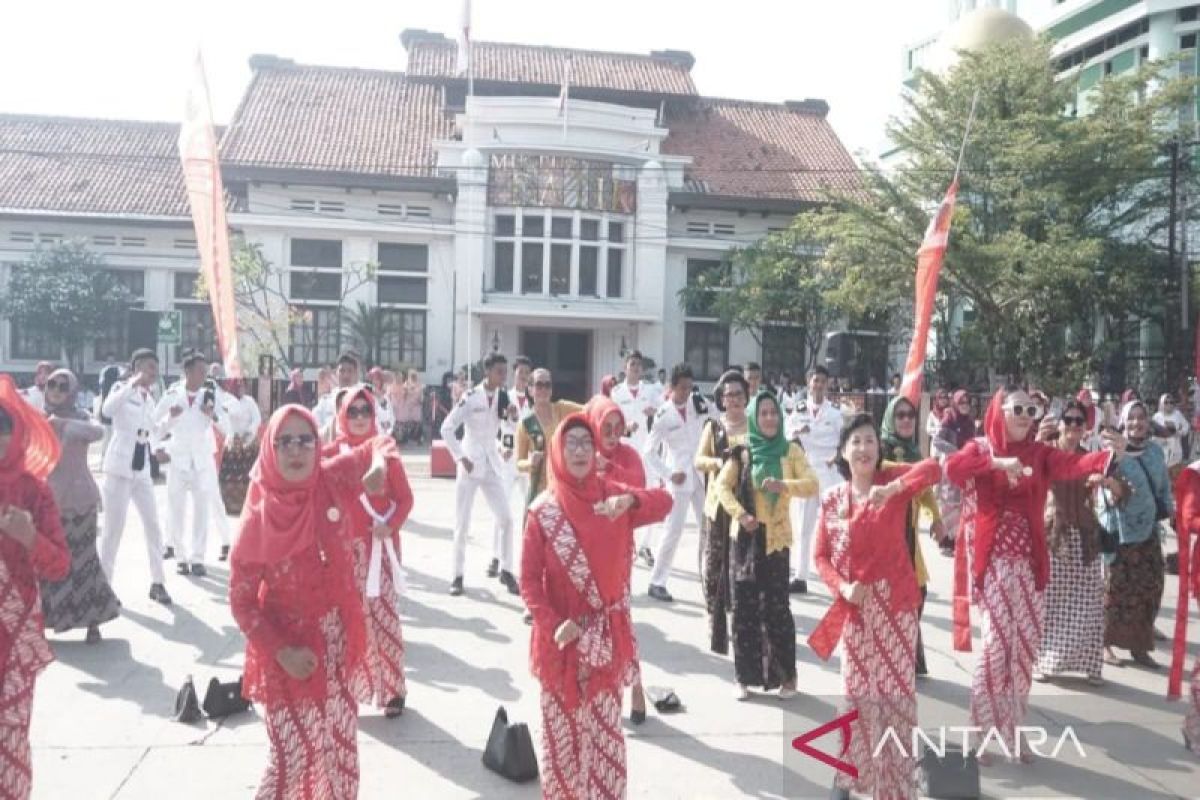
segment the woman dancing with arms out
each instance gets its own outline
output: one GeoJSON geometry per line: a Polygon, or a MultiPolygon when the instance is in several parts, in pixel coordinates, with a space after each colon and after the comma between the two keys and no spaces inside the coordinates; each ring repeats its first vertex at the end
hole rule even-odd
{"type": "MultiPolygon", "coordinates": [[[[414,498],[399,454],[387,460],[385,488],[379,493],[361,493],[348,507],[355,584],[363,595],[367,639],[364,661],[367,684],[362,701],[383,709],[386,717],[395,718],[403,712],[407,694],[404,670],[404,644],[398,602],[402,587],[400,530],[413,508],[414,498]]],[[[364,384],[346,391],[340,399],[335,441],[324,449],[326,458],[349,453],[376,437],[378,407],[373,393],[364,384]]]]}
{"type": "MultiPolygon", "coordinates": [[[[1025,717],[1034,664],[1043,634],[1043,595],[1051,572],[1044,528],[1044,510],[1051,483],[1107,474],[1124,443],[1123,437],[1107,432],[1103,438],[1110,450],[1087,454],[1071,453],[1033,440],[1030,434],[1042,411],[1022,389],[1006,388],[994,394],[985,416],[984,436],[971,441],[946,460],[946,477],[964,489],[963,517],[957,542],[954,589],[954,649],[970,651],[969,607],[972,603],[981,609],[983,650],[976,664],[971,693],[971,723],[999,740],[1007,752],[1029,763],[1033,754],[1021,749],[1015,733],[1025,717]]],[[[980,763],[991,764],[991,754],[982,753],[980,763]]]]}
{"type": "Polygon", "coordinates": [[[822,659],[828,659],[840,641],[842,649],[841,669],[846,703],[860,714],[852,724],[850,742],[843,745],[846,759],[860,771],[857,780],[839,772],[834,796],[848,797],[851,790],[889,798],[915,798],[914,759],[885,746],[875,758],[872,754],[887,729],[899,732],[902,740],[917,723],[914,668],[921,597],[906,536],[911,500],[937,483],[942,472],[934,459],[884,468],[879,435],[869,414],[854,416],[841,432],[835,463],[845,481],[823,494],[813,557],[817,570],[836,600],[807,641],[822,659]]]}
{"type": "Polygon", "coordinates": [[[268,422],[241,519],[241,532],[232,552],[230,602],[232,613],[247,640],[243,693],[247,699],[263,704],[271,757],[255,797],[261,800],[340,800],[357,797],[359,779],[356,734],[357,700],[365,680],[361,669],[366,637],[361,590],[355,585],[346,523],[348,509],[360,492],[377,493],[384,489],[388,458],[396,457],[394,441],[377,436],[346,454],[320,460],[319,436],[314,415],[297,405],[277,409],[268,422]]]}
{"type": "Polygon", "coordinates": [[[634,528],[664,519],[670,510],[672,499],[666,491],[634,489],[602,478],[596,473],[596,432],[581,413],[565,419],[552,438],[548,454],[549,488],[531,505],[525,524],[520,591],[534,618],[531,640],[531,671],[541,684],[543,726],[542,793],[547,800],[615,800],[626,796],[625,744],[620,725],[621,691],[633,681],[635,646],[628,613],[628,585],[634,528]]]}
{"type": "Polygon", "coordinates": [[[795,626],[789,603],[790,548],[793,539],[789,509],[790,499],[815,496],[820,486],[816,475],[810,467],[800,445],[787,441],[778,402],[773,394],[763,389],[751,402],[747,415],[748,431],[745,448],[736,448],[716,478],[716,490],[721,506],[732,520],[729,532],[733,622],[733,645],[737,700],[749,699],[749,686],[762,687],[768,691],[778,687],[780,700],[793,697],[796,687],[795,626]]]}
{"type": "Polygon", "coordinates": [[[14,800],[27,800],[33,787],[29,733],[36,676],[54,659],[44,637],[38,590],[38,580],[62,580],[69,574],[70,558],[53,495],[45,480],[60,458],[60,443],[39,409],[35,409],[18,392],[9,375],[0,375],[0,792],[14,800]]]}

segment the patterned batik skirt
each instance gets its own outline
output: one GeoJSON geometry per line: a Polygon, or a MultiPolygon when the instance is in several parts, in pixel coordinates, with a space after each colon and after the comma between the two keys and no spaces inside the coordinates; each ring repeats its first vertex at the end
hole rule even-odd
{"type": "Polygon", "coordinates": [[[242,511],[250,480],[250,471],[258,455],[259,447],[256,441],[243,444],[232,444],[224,450],[220,466],[219,480],[222,499],[228,514],[238,515],[242,511]]]}
{"type": "Polygon", "coordinates": [[[100,624],[118,617],[120,604],[103,571],[97,551],[98,508],[76,515],[62,515],[61,521],[71,558],[70,572],[64,581],[40,583],[44,626],[58,632],[100,624]]]}
{"type": "Polygon", "coordinates": [[[541,770],[542,797],[546,800],[625,800],[627,775],[625,739],[621,727],[621,694],[618,689],[599,693],[589,699],[580,698],[579,705],[574,710],[566,708],[561,697],[544,690],[541,695],[543,750],[541,770]]]}
{"type": "Polygon", "coordinates": [[[1154,623],[1159,611],[1165,584],[1165,566],[1161,546],[1156,535],[1144,542],[1118,545],[1115,560],[1107,567],[1107,584],[1104,602],[1105,622],[1104,644],[1109,646],[1147,652],[1154,650],[1154,623]]]}
{"type": "Polygon", "coordinates": [[[843,759],[858,769],[857,779],[839,771],[835,784],[840,788],[881,798],[916,798],[915,760],[909,752],[913,730],[917,723],[917,708],[914,665],[918,623],[917,611],[894,612],[890,606],[890,587],[883,581],[871,584],[858,613],[850,614],[843,631],[841,669],[847,710],[858,710],[858,718],[849,725],[850,739],[842,742],[843,759]],[[895,746],[894,741],[900,742],[904,749],[895,746]]]}
{"type": "MultiPolygon", "coordinates": [[[[384,557],[381,564],[380,593],[377,597],[363,597],[367,636],[367,644],[363,659],[365,678],[364,693],[359,696],[359,701],[383,708],[393,699],[406,697],[407,693],[404,669],[404,640],[394,579],[388,557],[384,557]]],[[[357,538],[353,547],[355,579],[359,586],[366,587],[370,548],[367,542],[357,538]]]]}
{"type": "Polygon", "coordinates": [[[10,577],[6,562],[0,557],[0,636],[13,642],[6,661],[0,663],[0,796],[7,800],[28,800],[32,790],[32,766],[29,733],[36,676],[54,659],[45,639],[35,609],[29,607],[10,577]]]}
{"type": "Polygon", "coordinates": [[[1045,623],[1037,664],[1037,670],[1047,675],[1056,675],[1068,672],[1079,672],[1091,677],[1100,677],[1104,639],[1104,585],[1099,553],[1085,562],[1081,534],[1076,528],[1066,532],[1061,553],[1051,553],[1051,574],[1045,593],[1045,623]]]}
{"type": "Polygon", "coordinates": [[[736,580],[733,584],[732,636],[736,679],[739,684],[771,690],[786,684],[793,684],[796,678],[796,637],[794,620],[789,603],[788,585],[790,568],[790,549],[786,548],[758,558],[754,580],[736,580]]]}
{"type": "Polygon", "coordinates": [[[270,748],[270,760],[256,795],[256,800],[353,800],[358,796],[359,772],[357,748],[357,693],[361,691],[360,680],[347,674],[344,663],[345,635],[337,610],[332,610],[320,620],[326,651],[326,696],[320,700],[300,698],[269,704],[265,707],[265,720],[270,748]]]}

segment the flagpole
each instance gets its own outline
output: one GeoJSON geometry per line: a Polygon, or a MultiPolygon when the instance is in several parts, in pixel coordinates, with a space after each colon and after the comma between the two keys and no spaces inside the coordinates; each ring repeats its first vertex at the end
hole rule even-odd
{"type": "Polygon", "coordinates": [[[958,180],[965,151],[969,136],[975,117],[979,95],[979,90],[977,89],[973,96],[972,102],[955,168],[954,175],[954,183],[958,180]]]}

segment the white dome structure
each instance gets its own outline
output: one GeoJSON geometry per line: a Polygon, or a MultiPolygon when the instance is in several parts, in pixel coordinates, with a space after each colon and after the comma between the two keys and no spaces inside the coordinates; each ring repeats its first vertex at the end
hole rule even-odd
{"type": "Polygon", "coordinates": [[[950,70],[958,61],[962,52],[978,51],[990,45],[1016,40],[1031,41],[1035,35],[1032,27],[1018,16],[1001,9],[988,7],[976,10],[962,17],[942,34],[924,67],[932,72],[944,73],[950,70]]]}

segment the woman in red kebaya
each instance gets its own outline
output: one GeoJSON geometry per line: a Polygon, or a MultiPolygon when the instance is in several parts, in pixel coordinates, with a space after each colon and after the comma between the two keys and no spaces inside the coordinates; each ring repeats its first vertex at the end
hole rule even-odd
{"type": "Polygon", "coordinates": [[[531,642],[531,671],[542,685],[543,754],[541,768],[543,797],[552,800],[617,800],[626,794],[625,744],[620,722],[621,690],[633,682],[636,648],[628,613],[629,568],[634,528],[664,519],[672,506],[666,491],[634,489],[602,478],[596,472],[596,444],[598,437],[582,413],[567,418],[553,435],[549,450],[549,487],[529,509],[525,527],[521,577],[521,593],[534,618],[531,642]]]}
{"type": "MultiPolygon", "coordinates": [[[[971,441],[946,460],[946,476],[964,490],[963,514],[957,543],[954,588],[954,647],[962,651],[970,651],[969,603],[981,608],[983,649],[976,665],[971,694],[972,724],[981,728],[985,737],[998,738],[1009,755],[1029,764],[1033,756],[1017,739],[1017,729],[1025,717],[1034,666],[1043,633],[1043,599],[1051,569],[1044,526],[1044,510],[1051,483],[1107,473],[1115,452],[1075,453],[1034,441],[1030,433],[1043,411],[1023,389],[1000,389],[993,397],[985,417],[984,436],[971,441]]],[[[1105,433],[1107,446],[1123,451],[1125,441],[1118,434],[1105,433]]],[[[989,765],[993,756],[984,752],[979,762],[989,765]]]]}
{"type": "Polygon", "coordinates": [[[60,458],[60,443],[45,417],[19,394],[9,375],[0,375],[0,795],[15,800],[25,800],[31,795],[32,779],[29,731],[35,682],[40,671],[54,659],[44,636],[38,580],[63,580],[70,570],[70,557],[53,494],[45,480],[60,458]]]}
{"type": "MultiPolygon", "coordinates": [[[[400,529],[413,507],[413,495],[399,457],[387,459],[386,486],[380,494],[360,494],[348,508],[355,583],[364,596],[367,640],[364,658],[369,690],[360,700],[384,709],[385,717],[394,718],[402,713],[406,699],[403,634],[397,601],[403,587],[403,575],[400,564],[400,529]]],[[[340,399],[335,441],[324,450],[327,457],[349,452],[374,438],[376,430],[376,403],[373,394],[363,385],[346,392],[340,399]]]]}
{"type": "Polygon", "coordinates": [[[394,441],[382,436],[372,439],[344,454],[321,460],[316,420],[307,409],[292,404],[278,409],[268,422],[241,519],[241,532],[231,555],[231,612],[247,639],[243,696],[263,705],[271,757],[256,796],[260,800],[341,800],[357,797],[359,775],[356,738],[357,700],[363,683],[362,662],[366,639],[361,592],[354,580],[347,527],[348,510],[363,490],[377,493],[384,488],[388,459],[396,457],[394,441]]]}
{"type": "Polygon", "coordinates": [[[879,434],[870,415],[859,414],[842,429],[835,464],[845,481],[826,492],[822,497],[813,562],[836,600],[807,641],[822,659],[828,659],[840,640],[843,650],[841,665],[846,703],[860,714],[852,724],[844,758],[859,769],[857,780],[840,772],[835,783],[835,796],[847,797],[850,790],[888,798],[915,798],[914,759],[881,741],[889,729],[905,741],[918,720],[914,668],[921,597],[906,534],[911,500],[938,481],[942,472],[934,459],[882,468],[883,455],[879,434]]]}
{"type": "MultiPolygon", "coordinates": [[[[1177,604],[1172,661],[1169,675],[1168,698],[1180,698],[1186,650],[1187,619],[1189,611],[1189,595],[1195,598],[1200,609],[1200,460],[1182,470],[1175,483],[1176,513],[1176,529],[1178,536],[1179,595],[1177,604]]],[[[1190,673],[1188,707],[1184,717],[1183,732],[1184,745],[1196,755],[1200,757],[1200,659],[1197,659],[1190,673]]]]}

